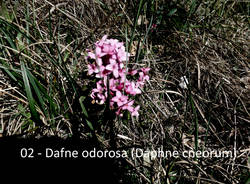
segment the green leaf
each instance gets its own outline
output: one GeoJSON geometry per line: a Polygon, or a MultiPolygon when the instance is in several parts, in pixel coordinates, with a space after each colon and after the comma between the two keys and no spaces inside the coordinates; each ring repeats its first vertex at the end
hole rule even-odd
{"type": "Polygon", "coordinates": [[[94,130],[92,123],[87,119],[88,118],[88,114],[85,107],[83,103],[86,97],[85,96],[81,96],[79,99],[79,102],[82,109],[82,111],[86,118],[85,118],[87,124],[92,131],[94,130]]]}
{"type": "Polygon", "coordinates": [[[31,116],[36,123],[42,124],[42,122],[40,118],[39,114],[36,109],[35,104],[35,99],[33,97],[32,92],[30,86],[29,80],[28,79],[27,70],[24,63],[22,61],[21,63],[21,67],[22,73],[24,84],[25,89],[27,98],[29,102],[29,107],[31,114],[31,116]]]}
{"type": "Polygon", "coordinates": [[[193,0],[191,4],[191,5],[188,17],[190,17],[194,12],[195,14],[195,9],[197,5],[196,0],[193,0]]]}
{"type": "MultiPolygon", "coordinates": [[[[9,76],[11,78],[15,81],[17,81],[16,77],[13,75],[12,74],[7,68],[3,68],[3,69],[9,76]]],[[[1,69],[1,65],[0,67],[1,69]]]]}
{"type": "Polygon", "coordinates": [[[88,120],[86,119],[87,124],[92,131],[94,130],[92,123],[88,120]]]}
{"type": "Polygon", "coordinates": [[[1,32],[2,31],[10,45],[13,49],[17,50],[16,46],[12,39],[9,35],[9,32],[8,31],[3,29],[4,28],[0,28],[1,32]]]}
{"type": "Polygon", "coordinates": [[[22,86],[20,87],[24,86],[22,84],[22,71],[17,69],[12,68],[9,66],[8,65],[8,64],[3,61],[3,63],[4,64],[0,65],[0,69],[1,69],[7,73],[11,79],[18,83],[18,85],[22,86]]]}
{"type": "Polygon", "coordinates": [[[82,96],[79,98],[79,102],[83,113],[88,119],[88,114],[84,105],[83,102],[84,101],[86,97],[84,96],[82,96]]]}
{"type": "Polygon", "coordinates": [[[19,50],[23,50],[25,47],[24,42],[23,44],[22,37],[23,35],[20,33],[18,33],[16,38],[17,42],[17,46],[19,50]]]}
{"type": "Polygon", "coordinates": [[[0,1],[1,2],[0,7],[0,15],[7,19],[9,21],[11,21],[11,19],[8,11],[6,6],[4,2],[0,1]]]}
{"type": "Polygon", "coordinates": [[[133,27],[132,32],[130,39],[129,46],[128,45],[128,50],[130,53],[132,46],[131,48],[134,38],[136,29],[138,21],[139,15],[140,17],[141,10],[143,6],[144,2],[143,0],[140,0],[138,8],[136,17],[135,18],[133,27]]]}
{"type": "Polygon", "coordinates": [[[66,62],[69,57],[70,53],[68,52],[66,52],[64,56],[63,61],[66,62]]]}
{"type": "Polygon", "coordinates": [[[171,16],[177,12],[177,8],[175,8],[171,10],[170,11],[167,15],[167,16],[171,16]]]}
{"type": "Polygon", "coordinates": [[[42,110],[46,117],[49,118],[48,112],[47,111],[44,105],[45,103],[42,96],[42,93],[36,84],[34,77],[31,73],[31,72],[27,70],[27,75],[30,82],[35,92],[37,97],[38,97],[39,103],[42,110]]]}
{"type": "Polygon", "coordinates": [[[245,184],[250,184],[250,179],[249,177],[245,184]]]}

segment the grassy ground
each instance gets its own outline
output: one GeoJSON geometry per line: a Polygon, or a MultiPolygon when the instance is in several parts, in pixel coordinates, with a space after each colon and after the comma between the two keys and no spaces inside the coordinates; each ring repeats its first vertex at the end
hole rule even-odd
{"type": "Polygon", "coordinates": [[[144,157],[133,159],[129,157],[125,159],[126,169],[120,177],[121,184],[127,180],[131,183],[249,183],[249,158],[250,90],[249,37],[249,1],[193,0],[175,0],[171,1],[159,0],[131,0],[123,1],[113,0],[105,1],[93,0],[89,1],[33,0],[1,1],[0,20],[0,137],[17,135],[42,137],[47,136],[58,136],[62,138],[74,137],[83,139],[95,138],[103,149],[120,148],[130,152],[132,146],[147,150],[155,150],[159,149],[182,152],[186,150],[212,150],[237,152],[231,157],[194,158],[188,157],[168,158],[160,157],[148,159],[144,157]],[[131,55],[128,67],[151,67],[150,79],[143,91],[135,100],[141,106],[139,119],[126,115],[122,118],[107,115],[104,106],[93,103],[89,95],[91,90],[95,84],[95,80],[87,75],[86,49],[93,48],[94,43],[105,34],[124,42],[131,55]],[[186,89],[181,88],[180,83],[183,76],[187,76],[188,84],[186,89]]]}

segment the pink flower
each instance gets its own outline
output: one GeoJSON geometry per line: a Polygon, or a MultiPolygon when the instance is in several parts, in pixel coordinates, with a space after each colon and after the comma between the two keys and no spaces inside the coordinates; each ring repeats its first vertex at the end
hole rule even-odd
{"type": "Polygon", "coordinates": [[[125,76],[126,70],[124,67],[123,69],[119,69],[119,74],[120,80],[123,84],[124,83],[126,79],[126,74],[125,76]]]}
{"type": "Polygon", "coordinates": [[[96,75],[97,78],[103,78],[112,72],[109,71],[105,69],[107,68],[103,66],[103,65],[99,67],[99,70],[97,74],[96,75]]]}
{"type": "Polygon", "coordinates": [[[105,100],[106,102],[106,97],[102,94],[98,93],[97,96],[100,100],[100,101],[96,103],[103,104],[104,104],[105,100]]]}
{"type": "Polygon", "coordinates": [[[139,116],[138,109],[139,111],[140,106],[133,107],[134,101],[129,98],[141,93],[140,87],[142,88],[147,80],[149,80],[148,72],[150,71],[150,68],[144,68],[132,70],[130,69],[124,68],[125,64],[125,61],[128,61],[130,55],[126,51],[123,43],[118,41],[117,39],[107,39],[107,35],[104,35],[101,40],[95,43],[95,48],[94,52],[87,50],[87,55],[86,59],[91,59],[96,61],[87,65],[89,75],[95,75],[95,77],[99,79],[96,85],[96,88],[92,89],[90,96],[99,104],[104,104],[108,96],[108,92],[111,97],[110,104],[109,104],[111,109],[118,108],[116,114],[121,117],[123,116],[123,111],[129,111],[132,116],[139,116]],[[137,81],[133,81],[133,76],[137,75],[138,72],[139,78],[137,81]],[[107,85],[109,82],[109,92],[107,85]],[[127,78],[128,75],[129,81],[127,78]]]}
{"type": "Polygon", "coordinates": [[[118,78],[119,75],[118,70],[118,65],[116,61],[112,59],[108,60],[110,61],[110,64],[106,66],[106,69],[110,71],[112,71],[113,74],[115,78],[118,78]]]}
{"type": "Polygon", "coordinates": [[[118,55],[114,54],[112,56],[111,54],[111,59],[116,60],[117,60],[117,56],[118,55]]]}
{"type": "Polygon", "coordinates": [[[141,90],[136,86],[134,82],[126,82],[126,93],[130,94],[134,96],[134,95],[142,93],[141,92],[141,90]]]}
{"type": "Polygon", "coordinates": [[[138,111],[140,107],[139,105],[135,107],[131,113],[132,116],[136,116],[138,119],[139,114],[138,111]]]}
{"type": "Polygon", "coordinates": [[[97,66],[100,66],[98,67],[102,66],[103,63],[101,58],[96,58],[96,62],[97,66]]]}
{"type": "Polygon", "coordinates": [[[141,71],[145,74],[147,74],[150,70],[150,68],[141,68],[141,71]]]}
{"type": "Polygon", "coordinates": [[[133,76],[136,74],[137,74],[138,70],[131,70],[127,73],[133,76]]]}
{"type": "Polygon", "coordinates": [[[123,45],[119,50],[118,48],[117,55],[118,61],[122,62],[128,60],[129,54],[130,53],[125,52],[125,48],[123,45]]]}
{"type": "Polygon", "coordinates": [[[91,96],[94,100],[95,97],[98,97],[100,101],[98,103],[98,100],[96,100],[97,103],[102,104],[106,101],[106,98],[104,94],[103,96],[104,88],[101,86],[102,82],[103,81],[99,81],[98,83],[97,81],[97,87],[92,90],[91,96]],[[97,95],[94,94],[98,93],[97,94],[97,95]]]}
{"type": "Polygon", "coordinates": [[[154,32],[157,28],[157,24],[152,24],[151,31],[152,32],[154,32]]]}
{"type": "Polygon", "coordinates": [[[98,71],[97,67],[93,64],[89,64],[87,65],[88,69],[88,75],[92,75],[94,73],[98,73],[98,71]]]}
{"type": "Polygon", "coordinates": [[[96,46],[101,46],[99,47],[103,46],[103,44],[106,40],[107,39],[107,35],[104,35],[100,41],[96,42],[96,46]]]}
{"type": "Polygon", "coordinates": [[[119,91],[116,91],[116,96],[111,99],[112,101],[117,103],[118,107],[122,106],[123,104],[127,103],[128,97],[124,95],[121,95],[123,94],[119,91]]]}
{"type": "Polygon", "coordinates": [[[96,59],[96,57],[94,53],[90,52],[88,52],[88,57],[92,59],[96,59]]]}
{"type": "Polygon", "coordinates": [[[127,111],[133,112],[134,110],[134,108],[132,106],[134,102],[134,100],[131,101],[127,103],[122,106],[122,110],[129,110],[127,111]]]}
{"type": "Polygon", "coordinates": [[[94,88],[92,91],[92,92],[97,93],[103,93],[104,89],[101,85],[101,84],[99,81],[97,84],[97,88],[94,88]]]}
{"type": "Polygon", "coordinates": [[[96,47],[95,54],[96,54],[96,58],[100,58],[106,55],[106,53],[102,52],[102,51],[101,47],[96,47]]]}
{"type": "Polygon", "coordinates": [[[143,87],[145,83],[145,81],[148,81],[149,80],[149,76],[147,75],[145,71],[141,72],[139,72],[139,78],[137,82],[140,87],[143,87]]]}
{"type": "Polygon", "coordinates": [[[117,42],[116,45],[117,49],[123,49],[124,46],[124,50],[125,52],[125,48],[123,42],[117,42]]]}
{"type": "Polygon", "coordinates": [[[123,63],[119,63],[119,68],[122,69],[123,69],[124,65],[123,63]]]}
{"type": "MultiPolygon", "coordinates": [[[[113,78],[112,77],[109,81],[109,89],[112,91],[116,91],[117,90],[116,87],[117,80],[116,80],[113,78]]],[[[106,87],[106,84],[105,85],[106,87]]]]}
{"type": "Polygon", "coordinates": [[[115,45],[112,45],[104,43],[103,46],[103,47],[102,51],[107,54],[112,55],[114,53],[115,45]]]}
{"type": "Polygon", "coordinates": [[[144,75],[146,74],[142,72],[139,72],[139,80],[144,82],[145,80],[149,80],[149,76],[148,75],[144,75]]]}
{"type": "Polygon", "coordinates": [[[116,88],[118,91],[122,91],[124,88],[124,83],[120,81],[117,85],[116,88]]]}
{"type": "Polygon", "coordinates": [[[117,112],[116,110],[116,115],[121,116],[119,117],[123,117],[123,114],[121,112],[122,108],[118,108],[117,112]]]}
{"type": "Polygon", "coordinates": [[[141,71],[143,72],[139,72],[139,77],[140,75],[139,80],[140,81],[144,82],[145,80],[148,81],[149,80],[149,76],[147,75],[150,70],[150,68],[141,68],[141,71]]]}
{"type": "Polygon", "coordinates": [[[102,47],[102,51],[107,54],[112,55],[114,55],[115,50],[117,47],[118,40],[114,39],[108,39],[110,40],[105,40],[107,41],[103,43],[102,47]]]}
{"type": "Polygon", "coordinates": [[[92,91],[90,95],[92,99],[95,99],[96,98],[95,93],[92,89],[92,91]]]}

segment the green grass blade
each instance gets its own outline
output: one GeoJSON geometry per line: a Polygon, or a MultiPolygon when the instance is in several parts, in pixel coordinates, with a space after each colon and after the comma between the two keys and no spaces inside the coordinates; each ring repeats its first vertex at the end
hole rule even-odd
{"type": "MultiPolygon", "coordinates": [[[[144,45],[149,33],[149,32],[151,29],[152,24],[153,20],[153,16],[151,16],[151,18],[149,26],[148,26],[146,34],[142,42],[142,47],[144,45]]],[[[139,58],[141,51],[140,42],[138,42],[138,48],[136,54],[136,58],[135,62],[138,63],[139,58]]]]}
{"type": "Polygon", "coordinates": [[[128,51],[130,52],[131,51],[131,47],[133,42],[136,29],[138,21],[139,15],[140,17],[141,10],[143,6],[144,2],[143,4],[143,0],[140,0],[140,1],[136,17],[134,21],[134,22],[131,38],[129,44],[128,51]]]}
{"type": "MultiPolygon", "coordinates": [[[[37,45],[37,48],[41,50],[44,54],[45,53],[50,60],[52,64],[56,66],[60,71],[68,80],[71,85],[71,86],[78,97],[80,96],[77,90],[76,85],[76,84],[73,79],[69,73],[69,72],[66,67],[64,67],[54,58],[43,48],[41,46],[37,45]]],[[[0,17],[0,23],[3,23],[10,27],[16,31],[20,33],[27,39],[31,42],[34,43],[37,41],[33,39],[33,38],[19,30],[19,28],[11,23],[8,22],[0,17]]],[[[12,46],[15,48],[16,48],[13,41],[10,39],[9,41],[11,44],[11,40],[13,44],[12,46]]],[[[55,42],[55,39],[53,38],[52,29],[51,31],[51,35],[50,35],[55,42]]],[[[49,26],[49,31],[51,28],[50,23],[49,26]]],[[[60,50],[57,48],[59,52],[60,54],[60,50]]]]}
{"type": "Polygon", "coordinates": [[[0,69],[1,69],[8,74],[9,77],[14,81],[18,83],[21,88],[23,86],[22,81],[22,71],[20,70],[9,67],[7,63],[6,65],[5,61],[1,66],[0,64],[0,69]]]}
{"type": "Polygon", "coordinates": [[[9,76],[10,78],[16,82],[17,82],[17,78],[8,70],[10,69],[7,69],[7,68],[0,65],[0,68],[4,70],[9,76]]]}
{"type": "Polygon", "coordinates": [[[36,84],[34,77],[29,70],[25,70],[27,71],[27,75],[31,85],[32,85],[32,86],[39,101],[39,104],[41,109],[47,118],[49,118],[49,116],[44,104],[45,104],[45,101],[43,99],[42,93],[36,84]]]}
{"type": "Polygon", "coordinates": [[[85,118],[87,124],[89,128],[93,131],[94,129],[92,124],[87,118],[88,118],[88,114],[86,109],[83,103],[86,97],[85,96],[81,96],[79,99],[80,107],[81,105],[82,112],[86,118],[85,118]]]}
{"type": "Polygon", "coordinates": [[[93,125],[92,124],[89,120],[85,119],[87,123],[87,124],[92,131],[94,131],[93,125]]]}
{"type": "Polygon", "coordinates": [[[46,117],[50,118],[53,123],[53,118],[57,116],[57,112],[56,109],[59,109],[51,96],[53,95],[47,93],[47,91],[43,85],[38,81],[38,79],[33,76],[29,70],[28,73],[32,79],[30,79],[31,81],[31,83],[34,89],[37,94],[38,98],[40,99],[40,103],[42,106],[43,112],[45,113],[46,117]],[[45,106],[42,104],[45,104],[45,101],[47,105],[48,103],[48,110],[46,110],[45,106]]]}
{"type": "MultiPolygon", "coordinates": [[[[26,24],[26,30],[28,37],[29,35],[30,29],[29,24],[30,20],[29,13],[30,15],[29,8],[29,4],[28,0],[26,0],[26,13],[25,17],[26,21],[25,20],[26,24]]],[[[30,40],[28,38],[27,40],[27,44],[29,45],[30,44],[30,40]]]]}
{"type": "Polygon", "coordinates": [[[79,98],[79,102],[83,113],[88,119],[88,114],[84,105],[83,102],[84,101],[86,97],[84,96],[82,96],[79,98]]]}
{"type": "Polygon", "coordinates": [[[5,2],[4,1],[0,1],[0,15],[7,19],[7,20],[11,21],[12,20],[7,8],[5,2]]]}
{"type": "Polygon", "coordinates": [[[196,0],[193,0],[191,4],[190,9],[188,16],[189,18],[194,12],[195,14],[195,9],[197,5],[196,2],[196,0]]]}
{"type": "Polygon", "coordinates": [[[21,63],[21,67],[23,79],[25,91],[26,91],[26,95],[29,102],[29,107],[31,114],[32,119],[41,126],[42,122],[40,118],[39,114],[36,109],[35,104],[35,99],[33,97],[32,92],[30,87],[29,78],[28,80],[27,70],[24,63],[22,61],[21,63]]]}
{"type": "Polygon", "coordinates": [[[170,11],[167,15],[167,16],[171,16],[175,14],[177,12],[177,8],[174,8],[171,10],[170,11]]]}
{"type": "Polygon", "coordinates": [[[17,50],[16,46],[12,39],[9,35],[8,31],[1,28],[0,29],[1,31],[5,36],[10,45],[13,49],[17,50]]]}

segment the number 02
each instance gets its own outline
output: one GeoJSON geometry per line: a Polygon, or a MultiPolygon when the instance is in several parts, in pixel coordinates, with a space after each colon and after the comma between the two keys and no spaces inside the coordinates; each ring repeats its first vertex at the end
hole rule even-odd
{"type": "Polygon", "coordinates": [[[29,149],[25,148],[22,148],[20,152],[21,157],[24,158],[28,157],[29,158],[34,158],[33,154],[34,150],[33,148],[27,148],[29,149]]]}

